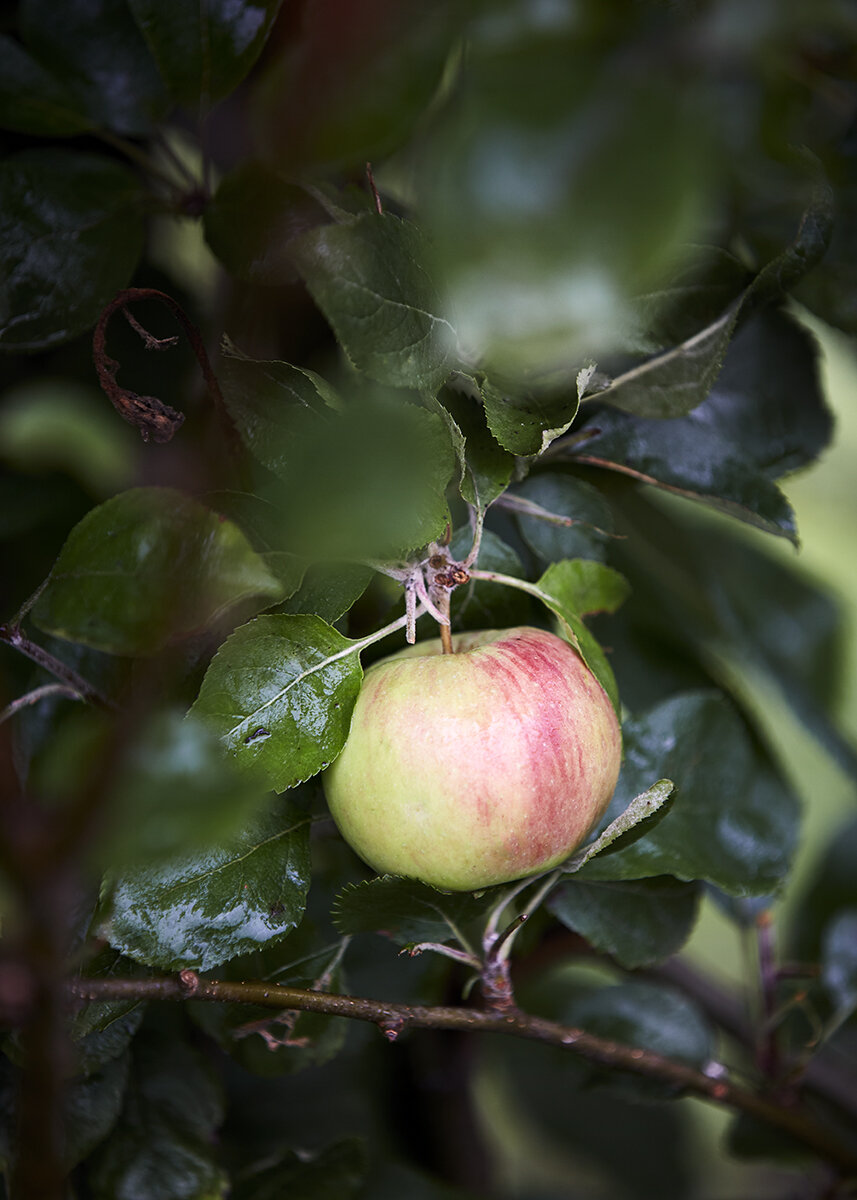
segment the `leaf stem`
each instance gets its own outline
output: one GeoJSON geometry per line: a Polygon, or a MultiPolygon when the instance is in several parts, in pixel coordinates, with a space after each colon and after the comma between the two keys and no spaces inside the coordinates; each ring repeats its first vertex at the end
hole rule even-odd
{"type": "Polygon", "coordinates": [[[77,698],[95,703],[104,708],[113,709],[113,705],[101,692],[70,667],[41,647],[24,636],[17,624],[0,625],[0,639],[55,676],[69,691],[74,693],[77,698]]]}
{"type": "MultiPolygon", "coordinates": [[[[276,985],[264,982],[237,982],[200,979],[192,994],[195,1001],[253,1004],[276,1009],[295,1009],[371,1022],[383,1031],[422,1028],[501,1033],[542,1042],[566,1049],[593,1063],[664,1082],[713,1103],[744,1112],[788,1134],[848,1176],[857,1175],[857,1154],[801,1109],[776,1103],[718,1075],[714,1077],[657,1053],[596,1036],[584,1030],[534,1016],[512,1007],[499,1012],[464,1006],[414,1006],[276,985]]],[[[188,996],[187,986],[177,976],[143,979],[96,979],[72,981],[67,989],[79,1001],[122,1000],[183,1000],[188,996]]]]}
{"type": "Polygon", "coordinates": [[[79,701],[84,699],[80,692],[66,684],[60,683],[52,683],[43,685],[15,699],[0,712],[0,725],[8,720],[19,711],[27,707],[38,703],[43,699],[53,695],[62,696],[72,700],[79,701]]]}

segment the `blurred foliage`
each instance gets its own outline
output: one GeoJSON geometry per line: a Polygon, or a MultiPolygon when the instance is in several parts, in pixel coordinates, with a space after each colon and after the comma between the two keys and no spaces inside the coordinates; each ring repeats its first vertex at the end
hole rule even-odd
{"type": "MultiPolygon", "coordinates": [[[[459,1002],[499,924],[529,911],[511,958],[520,1007],[715,1073],[734,1067],[760,1094],[811,1097],[819,1120],[846,1141],[854,1118],[857,833],[848,821],[796,884],[800,810],[760,695],[775,702],[853,791],[857,749],[838,717],[844,670],[842,611],[805,571],[775,550],[801,543],[791,476],[828,452],[834,431],[811,326],[857,334],[857,14],[850,1],[438,0],[210,0],[17,0],[0,16],[0,620],[0,788],[18,799],[3,807],[1,1008],[11,1027],[0,1054],[0,1188],[14,1189],[21,1072],[34,1056],[14,969],[132,979],[181,969],[422,1004],[459,1002]],[[556,629],[576,646],[623,715],[625,761],[608,821],[665,775],[676,785],[668,804],[571,873],[464,896],[366,872],[330,827],[315,778],[342,750],[365,665],[404,644],[402,584],[415,589],[446,540],[454,563],[469,556],[481,572],[451,595],[453,631],[530,624],[556,629]],[[705,895],[759,959],[743,983],[752,1012],[738,1021],[683,956],[705,895]],[[179,325],[150,302],[130,300],[92,334],[104,307],[127,286],[162,290],[188,314],[179,325]],[[168,404],[184,417],[173,441],[144,445],[133,431],[168,404]],[[784,898],[783,971],[764,959],[765,913],[784,898]],[[71,854],[56,891],[33,844],[54,832],[71,854]],[[50,912],[54,959],[33,968],[27,947],[41,912],[50,912]]],[[[75,1014],[60,1159],[80,1200],[266,1200],[275,1197],[670,1197],[708,1200],[707,1177],[729,1179],[736,1195],[823,1194],[797,1142],[740,1116],[714,1161],[697,1162],[694,1112],[673,1086],[609,1070],[535,1043],[421,1031],[393,1044],[337,1018],[195,1002],[171,1006],[91,1002],[75,1014]]],[[[846,518],[832,503],[816,525],[826,534],[846,518]]]]}

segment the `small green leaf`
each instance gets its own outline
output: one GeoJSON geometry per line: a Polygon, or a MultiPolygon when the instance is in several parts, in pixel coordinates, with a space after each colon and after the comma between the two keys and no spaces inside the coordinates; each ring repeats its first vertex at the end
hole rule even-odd
{"type": "Polygon", "coordinates": [[[647,879],[618,882],[588,882],[573,880],[563,883],[550,896],[547,907],[566,927],[586,938],[593,947],[615,959],[621,966],[632,970],[662,961],[678,951],[690,935],[696,919],[699,901],[699,889],[695,884],[681,883],[668,875],[647,879]]]}
{"type": "Polygon", "coordinates": [[[263,1167],[242,1178],[230,1194],[233,1200],[292,1200],[350,1200],[362,1193],[367,1170],[366,1154],[362,1143],[354,1137],[337,1142],[313,1154],[286,1151],[275,1163],[263,1167]]]}
{"type": "Polygon", "coordinates": [[[549,580],[548,590],[557,596],[561,596],[564,604],[573,612],[581,616],[604,612],[613,613],[626,601],[631,590],[627,580],[617,570],[593,559],[580,558],[553,563],[542,578],[549,580]]]}
{"type": "Polygon", "coordinates": [[[284,590],[235,525],[181,493],[170,488],[139,488],[121,494],[94,509],[72,530],[32,612],[38,626],[58,636],[116,654],[143,655],[155,653],[172,639],[205,627],[238,602],[254,596],[278,599],[284,590]]]}
{"type": "Polygon", "coordinates": [[[398,387],[435,391],[448,373],[456,336],[443,311],[440,296],[423,263],[425,254],[422,236],[416,227],[390,215],[369,214],[344,224],[322,226],[303,236],[295,246],[296,262],[312,295],[330,323],[338,339],[354,366],[379,382],[398,387]]]}
{"type": "Polygon", "coordinates": [[[213,1138],[223,1118],[223,1099],[207,1058],[176,1032],[175,1037],[153,1030],[142,1033],[135,1041],[125,1103],[118,1124],[87,1166],[88,1190],[94,1200],[184,1200],[215,1200],[225,1194],[227,1179],[214,1157],[213,1138]]]}
{"type": "Polygon", "coordinates": [[[529,477],[505,496],[504,504],[514,512],[524,541],[546,565],[565,558],[605,559],[607,541],[614,528],[612,511],[600,491],[588,483],[558,472],[540,472],[529,477]]]}
{"type": "Polygon", "coordinates": [[[568,572],[568,564],[564,561],[552,564],[536,584],[543,601],[559,619],[566,636],[577,648],[586,663],[608,695],[615,710],[620,713],[620,701],[613,671],[600,645],[584,624],[575,607],[576,596],[568,572]]]}
{"type": "Polygon", "coordinates": [[[825,931],[822,950],[823,955],[822,980],[826,989],[834,1000],[838,1010],[845,1013],[857,1007],[857,907],[841,911],[832,921],[825,931]]]}
{"type": "Polygon", "coordinates": [[[624,880],[668,874],[687,881],[698,879],[710,881],[731,895],[746,896],[778,891],[786,877],[798,834],[798,808],[795,798],[783,783],[731,704],[715,692],[694,692],[673,697],[623,725],[625,761],[608,818],[621,811],[656,772],[667,772],[676,785],[676,797],[666,817],[633,844],[591,859],[579,872],[580,879],[624,880]]]}
{"type": "Polygon", "coordinates": [[[88,329],[114,294],[127,285],[143,247],[142,195],[137,177],[124,166],[105,157],[61,149],[32,149],[8,156],[0,164],[0,348],[19,352],[57,345],[88,329]]]}
{"type": "Polygon", "coordinates": [[[127,871],[111,883],[99,907],[97,930],[117,950],[146,965],[172,971],[187,967],[203,971],[282,938],[302,920],[309,881],[309,818],[281,800],[270,811],[247,822],[243,831],[215,849],[127,871]]]}
{"type": "Polygon", "coordinates": [[[154,124],[165,116],[170,101],[152,57],[132,18],[125,0],[65,0],[59,7],[50,0],[22,0],[19,16],[20,33],[29,49],[68,89],[92,124],[125,134],[138,135],[150,132],[154,124]]]}
{"type": "Polygon", "coordinates": [[[647,833],[657,821],[665,815],[664,806],[674,792],[674,784],[669,780],[660,780],[630,801],[626,808],[619,814],[595,840],[571,856],[561,867],[565,873],[575,873],[587,862],[621,839],[624,846],[643,834],[642,825],[647,833]]]}
{"type": "Polygon", "coordinates": [[[480,390],[488,426],[496,441],[508,451],[516,455],[533,456],[543,453],[553,441],[567,431],[577,415],[581,395],[572,388],[555,392],[517,394],[517,391],[504,389],[485,379],[481,385],[480,390]]]}
{"type": "Polygon", "coordinates": [[[508,487],[515,465],[514,457],[500,446],[489,430],[484,415],[478,402],[481,396],[477,380],[458,373],[443,396],[443,403],[463,438],[462,455],[464,469],[460,487],[462,497],[481,515],[508,487]]]}
{"type": "Polygon", "coordinates": [[[192,712],[217,733],[240,764],[260,771],[274,789],[281,792],[321,771],[339,754],[349,730],[351,714],[363,678],[356,645],[314,615],[273,615],[258,618],[239,628],[221,647],[210,664],[192,712]]]}
{"type": "Polygon", "coordinates": [[[205,107],[229,94],[242,80],[258,57],[266,40],[280,4],[280,0],[208,0],[204,6],[193,0],[127,0],[132,14],[156,62],[161,75],[176,100],[191,107],[205,107]]]}
{"type": "Polygon", "coordinates": [[[130,1055],[125,1053],[103,1065],[90,1074],[74,1079],[65,1089],[63,1119],[64,1126],[63,1151],[64,1166],[69,1170],[90,1156],[99,1144],[103,1142],[116,1123],[121,1111],[129,1077],[130,1055]]]}
{"type": "MultiPolygon", "coordinates": [[[[375,932],[382,933],[400,945],[422,942],[444,943],[454,939],[466,947],[466,928],[469,923],[479,918],[493,902],[467,893],[445,893],[417,881],[386,875],[348,886],[336,896],[333,915],[337,928],[345,934],[375,932]]],[[[492,889],[488,896],[496,894],[496,889],[492,889]]]]}

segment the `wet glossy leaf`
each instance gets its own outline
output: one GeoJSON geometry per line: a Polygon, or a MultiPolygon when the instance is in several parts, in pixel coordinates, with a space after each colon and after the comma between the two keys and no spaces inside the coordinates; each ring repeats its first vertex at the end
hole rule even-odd
{"type": "Polygon", "coordinates": [[[290,244],[297,237],[328,219],[324,209],[308,192],[258,162],[243,163],[223,178],[203,215],[206,242],[231,274],[250,283],[271,286],[292,282],[297,276],[291,256],[290,244]]]}
{"type": "Polygon", "coordinates": [[[93,125],[132,135],[149,132],[153,124],[166,114],[168,98],[152,56],[132,18],[125,0],[65,0],[59,7],[49,0],[22,0],[19,15],[20,32],[29,49],[68,89],[93,125]]]}
{"type": "Polygon", "coordinates": [[[839,1010],[847,1011],[857,1006],[857,906],[839,913],[826,929],[823,946],[822,980],[828,992],[834,1000],[839,1010]]]}
{"type": "Polygon", "coordinates": [[[315,373],[280,361],[255,361],[244,356],[229,340],[225,338],[219,378],[227,409],[245,445],[261,463],[274,473],[288,479],[298,460],[306,453],[305,444],[312,432],[323,432],[335,419],[340,403],[333,388],[315,373]]]}
{"type": "Polygon", "coordinates": [[[136,176],[124,166],[105,157],[58,149],[35,149],[8,156],[0,165],[0,349],[29,350],[56,345],[86,330],[117,291],[127,285],[143,246],[141,192],[136,176]]]}
{"type": "Polygon", "coordinates": [[[207,105],[228,95],[246,75],[261,52],[280,4],[280,0],[211,0],[204,6],[189,0],[127,0],[134,18],[173,97],[187,106],[207,105]]]}
{"type": "Polygon", "coordinates": [[[549,909],[566,927],[583,936],[598,950],[609,955],[626,968],[635,969],[662,961],[678,951],[689,936],[695,922],[699,900],[699,891],[697,885],[679,882],[668,875],[646,879],[617,882],[586,882],[582,880],[569,880],[553,892],[548,902],[549,909]]]}
{"type": "Polygon", "coordinates": [[[32,614],[39,627],[64,638],[117,654],[142,655],[155,653],[170,640],[202,628],[238,602],[257,595],[270,601],[281,597],[283,589],[235,525],[181,493],[170,488],[140,488],[125,492],[91,511],[70,533],[32,614]]]}
{"type": "Polygon", "coordinates": [[[677,696],[626,722],[623,729],[625,761],[608,817],[617,812],[659,772],[675,781],[676,797],[666,817],[650,832],[631,845],[591,859],[579,872],[580,879],[625,880],[669,874],[683,880],[706,879],[734,896],[757,895],[779,890],[785,880],[795,845],[798,826],[798,804],[730,704],[718,694],[701,692],[677,696]]]}
{"type": "Polygon", "coordinates": [[[137,961],[165,970],[189,968],[205,970],[278,940],[295,928],[302,918],[309,879],[309,818],[281,800],[265,814],[248,821],[243,831],[214,849],[127,871],[108,885],[100,909],[98,931],[113,947],[137,961]]]}
{"type": "Polygon", "coordinates": [[[209,667],[192,712],[217,733],[239,764],[261,774],[276,791],[283,791],[319,772],[339,754],[349,730],[351,714],[363,677],[355,644],[314,615],[276,615],[261,617],[239,628],[221,647],[209,667]]]}
{"type": "Polygon", "coordinates": [[[212,1141],[223,1116],[223,1101],[213,1072],[204,1056],[181,1038],[153,1030],[142,1033],[135,1042],[125,1104],[116,1128],[87,1167],[87,1177],[93,1200],[178,1200],[208,1200],[223,1195],[228,1180],[216,1162],[212,1141]]]}
{"type": "Polygon", "coordinates": [[[442,300],[424,264],[425,252],[422,236],[416,226],[392,216],[371,214],[349,222],[324,226],[305,235],[295,246],[296,262],[312,295],[330,323],[340,343],[354,366],[379,382],[395,386],[434,391],[448,374],[456,336],[445,314],[442,300]]]}
{"type": "Polygon", "coordinates": [[[89,130],[92,124],[79,98],[58,78],[32,55],[19,42],[0,34],[0,127],[18,132],[46,136],[72,136],[89,130]]]}
{"type": "Polygon", "coordinates": [[[313,1154],[287,1152],[275,1163],[264,1167],[243,1178],[232,1193],[234,1200],[282,1200],[287,1196],[292,1200],[348,1200],[361,1194],[367,1170],[366,1154],[362,1142],[355,1138],[348,1138],[313,1154]]]}
{"type": "Polygon", "coordinates": [[[336,896],[333,914],[335,922],[341,933],[352,934],[373,932],[382,933],[400,945],[418,942],[446,942],[460,939],[462,930],[490,907],[495,889],[485,898],[466,893],[444,893],[416,881],[387,875],[348,886],[336,896]]]}
{"type": "Polygon", "coordinates": [[[507,498],[525,542],[546,564],[563,559],[603,559],[614,524],[611,509],[598,489],[569,475],[555,472],[533,474],[514,488],[507,498]]]}

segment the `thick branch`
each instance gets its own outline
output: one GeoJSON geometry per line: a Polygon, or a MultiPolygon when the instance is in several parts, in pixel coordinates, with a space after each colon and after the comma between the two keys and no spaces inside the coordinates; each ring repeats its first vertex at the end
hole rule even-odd
{"type": "Polygon", "coordinates": [[[231,982],[200,979],[191,972],[183,972],[181,978],[75,980],[70,986],[71,994],[79,1000],[129,999],[146,1000],[182,1000],[192,995],[193,1000],[253,1004],[274,1009],[294,1009],[373,1022],[391,1041],[407,1028],[428,1028],[502,1033],[548,1043],[573,1051],[592,1063],[655,1079],[715,1103],[747,1113],[787,1133],[847,1175],[857,1175],[857,1154],[842,1144],[808,1114],[795,1107],[784,1107],[718,1076],[709,1076],[701,1071],[647,1050],[631,1047],[513,1009],[501,1012],[464,1007],[406,1005],[274,985],[262,982],[231,982]]]}

